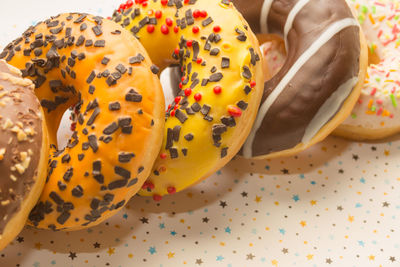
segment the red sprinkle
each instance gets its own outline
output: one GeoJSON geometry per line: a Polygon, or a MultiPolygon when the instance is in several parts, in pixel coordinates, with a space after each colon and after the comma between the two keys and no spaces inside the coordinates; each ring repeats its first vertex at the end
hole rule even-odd
{"type": "Polygon", "coordinates": [[[200,29],[199,28],[198,26],[193,26],[192,31],[194,34],[198,33],[200,29]]]}
{"type": "Polygon", "coordinates": [[[162,11],[158,10],[155,12],[155,16],[158,20],[159,19],[162,17],[162,11]]]}
{"type": "Polygon", "coordinates": [[[155,26],[151,24],[149,25],[147,25],[147,32],[149,33],[153,33],[155,29],[155,26]]]}
{"type": "Polygon", "coordinates": [[[203,58],[197,58],[196,62],[197,64],[201,64],[203,60],[201,59],[203,58]]]}
{"type": "Polygon", "coordinates": [[[256,86],[256,82],[255,81],[251,81],[250,84],[251,88],[254,88],[256,86]]]}
{"type": "Polygon", "coordinates": [[[195,18],[199,18],[200,16],[200,10],[194,10],[193,13],[193,17],[195,18]]]}
{"type": "Polygon", "coordinates": [[[184,0],[184,3],[187,4],[189,3],[189,0],[184,0]]]}
{"type": "Polygon", "coordinates": [[[208,13],[204,10],[200,12],[200,16],[203,18],[207,17],[208,13]]]}
{"type": "Polygon", "coordinates": [[[166,22],[167,26],[172,26],[173,24],[173,20],[169,18],[166,18],[166,22]]]}
{"type": "Polygon", "coordinates": [[[169,30],[167,26],[166,25],[162,25],[161,28],[161,32],[166,35],[169,33],[169,30]]]}
{"type": "Polygon", "coordinates": [[[228,106],[228,111],[231,116],[236,117],[240,117],[242,114],[242,112],[238,107],[231,105],[228,106]]]}
{"type": "Polygon", "coordinates": [[[157,194],[153,195],[153,200],[157,202],[161,201],[162,200],[162,196],[157,194]]]}
{"type": "Polygon", "coordinates": [[[146,7],[148,4],[148,2],[143,2],[142,5],[144,7],[146,7]]]}
{"type": "Polygon", "coordinates": [[[165,159],[167,156],[167,154],[165,153],[161,153],[160,156],[161,159],[165,159]]]}
{"type": "Polygon", "coordinates": [[[219,86],[215,86],[213,90],[215,94],[220,94],[222,90],[223,89],[219,86]]]}
{"type": "Polygon", "coordinates": [[[177,55],[179,55],[180,49],[179,48],[175,48],[174,53],[177,55]]]}
{"type": "Polygon", "coordinates": [[[128,0],[126,3],[127,8],[129,8],[133,6],[133,1],[132,0],[128,0]]]}
{"type": "Polygon", "coordinates": [[[213,27],[213,31],[217,33],[221,31],[221,27],[217,25],[213,27]]]}
{"type": "Polygon", "coordinates": [[[192,40],[188,40],[186,44],[188,47],[191,47],[193,43],[193,41],[192,40]]]}
{"type": "Polygon", "coordinates": [[[176,188],[172,186],[171,186],[167,188],[167,192],[170,194],[175,194],[176,192],[176,188]]]}
{"type": "Polygon", "coordinates": [[[185,81],[186,77],[184,76],[180,78],[182,79],[181,80],[182,82],[185,81]]]}
{"type": "Polygon", "coordinates": [[[384,108],[380,107],[377,112],[377,114],[376,112],[377,116],[380,116],[382,114],[383,110],[383,109],[384,108]]]}
{"type": "Polygon", "coordinates": [[[179,83],[179,88],[182,89],[183,88],[183,84],[181,83],[179,83]]]}
{"type": "Polygon", "coordinates": [[[174,101],[176,103],[174,104],[178,104],[181,100],[181,97],[179,96],[177,97],[176,97],[174,101]]]}
{"type": "Polygon", "coordinates": [[[174,29],[173,29],[175,33],[178,33],[179,31],[179,27],[178,26],[174,26],[174,29]]]}
{"type": "Polygon", "coordinates": [[[71,131],[75,131],[76,127],[76,122],[72,122],[74,123],[71,123],[70,129],[71,131]]]}
{"type": "Polygon", "coordinates": [[[143,185],[142,188],[146,190],[153,190],[155,187],[153,183],[151,182],[146,181],[143,185]]]}
{"type": "Polygon", "coordinates": [[[166,6],[168,4],[168,0],[161,0],[161,4],[164,6],[166,6]]]}
{"type": "Polygon", "coordinates": [[[173,110],[173,112],[172,110],[170,114],[172,118],[173,117],[175,116],[175,110],[173,110]]]}
{"type": "Polygon", "coordinates": [[[189,88],[188,88],[186,89],[185,90],[185,96],[190,96],[192,92],[193,91],[189,88]]]}
{"type": "Polygon", "coordinates": [[[200,101],[202,97],[203,96],[199,93],[197,93],[194,95],[194,99],[197,101],[200,101]]]}

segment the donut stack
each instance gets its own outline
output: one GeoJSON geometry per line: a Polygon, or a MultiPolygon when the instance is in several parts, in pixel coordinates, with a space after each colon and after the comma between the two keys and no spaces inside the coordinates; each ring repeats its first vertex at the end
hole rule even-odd
{"type": "Polygon", "coordinates": [[[394,121],[398,111],[399,63],[397,53],[399,28],[389,20],[398,17],[399,3],[393,0],[371,1],[350,1],[355,11],[345,1],[301,0],[259,0],[251,2],[238,0],[129,0],[117,9],[109,19],[88,14],[72,13],[58,15],[28,28],[21,37],[10,43],[0,55],[0,169],[3,173],[0,188],[0,251],[16,236],[25,223],[38,228],[56,230],[77,230],[97,225],[119,211],[137,193],[160,201],[164,195],[174,194],[196,184],[221,168],[237,154],[250,158],[264,159],[295,154],[322,140],[336,129],[338,135],[361,138],[380,138],[396,132],[400,129],[394,121]],[[63,113],[72,106],[77,107],[72,135],[66,147],[58,147],[56,135],[63,113]],[[178,66],[171,74],[173,101],[165,104],[159,77],[161,71],[173,65],[178,66]],[[376,116],[379,127],[365,122],[369,117],[376,116]],[[260,49],[259,42],[266,42],[260,49]]]}

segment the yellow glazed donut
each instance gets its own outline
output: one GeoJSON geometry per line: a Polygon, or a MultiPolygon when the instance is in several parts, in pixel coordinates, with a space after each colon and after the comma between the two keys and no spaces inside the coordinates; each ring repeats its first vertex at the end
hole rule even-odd
{"type": "Polygon", "coordinates": [[[194,184],[212,174],[224,165],[237,153],[251,129],[261,99],[263,79],[258,42],[247,23],[229,1],[203,0],[177,0],[173,1],[157,0],[153,1],[129,1],[113,14],[113,20],[130,30],[142,43],[155,63],[162,69],[173,63],[179,63],[183,73],[180,92],[167,110],[162,149],[156,162],[151,175],[140,192],[141,195],[152,196],[156,200],[160,200],[162,195],[172,194],[194,184]]]}
{"type": "Polygon", "coordinates": [[[39,197],[43,188],[45,180],[46,167],[48,156],[48,138],[46,125],[43,120],[43,112],[33,90],[35,85],[28,79],[23,79],[19,70],[7,64],[4,60],[0,60],[0,171],[1,175],[0,184],[0,251],[19,234],[24,226],[29,214],[39,197]]]}
{"type": "Polygon", "coordinates": [[[369,48],[369,66],[367,70],[367,77],[364,83],[361,95],[350,116],[338,127],[334,133],[341,136],[357,140],[370,139],[380,139],[400,132],[400,40],[400,0],[347,0],[356,9],[360,22],[365,33],[369,48]]]}
{"type": "Polygon", "coordinates": [[[96,225],[117,212],[138,191],[149,174],[161,145],[164,122],[164,100],[161,86],[158,78],[154,73],[156,68],[139,42],[127,31],[112,21],[85,14],[63,14],[42,22],[26,31],[23,36],[7,46],[1,56],[13,65],[22,70],[23,75],[33,80],[36,86],[36,93],[44,109],[50,136],[51,152],[48,168],[48,176],[41,198],[29,216],[30,224],[40,228],[49,228],[55,230],[75,230],[96,225]],[[65,109],[80,102],[82,113],[78,114],[78,122],[75,130],[65,149],[57,150],[56,132],[65,109]]]}

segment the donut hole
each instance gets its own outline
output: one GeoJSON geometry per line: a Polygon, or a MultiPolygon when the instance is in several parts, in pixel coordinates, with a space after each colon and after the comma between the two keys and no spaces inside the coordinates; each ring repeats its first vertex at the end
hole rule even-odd
{"type": "Polygon", "coordinates": [[[74,115],[76,110],[76,106],[71,106],[70,108],[65,111],[63,115],[61,120],[60,125],[57,131],[57,139],[58,149],[62,150],[63,149],[67,146],[68,142],[68,141],[71,137],[73,133],[73,124],[76,123],[76,116],[74,115]]]}
{"type": "Polygon", "coordinates": [[[280,71],[286,60],[286,50],[284,40],[279,35],[273,34],[258,34],[257,37],[260,44],[260,48],[262,52],[263,60],[263,64],[264,82],[269,80],[280,71]]]}
{"type": "Polygon", "coordinates": [[[179,88],[180,79],[179,66],[170,65],[172,66],[166,68],[161,72],[160,79],[164,94],[166,106],[174,101],[176,95],[178,94],[179,88]]]}

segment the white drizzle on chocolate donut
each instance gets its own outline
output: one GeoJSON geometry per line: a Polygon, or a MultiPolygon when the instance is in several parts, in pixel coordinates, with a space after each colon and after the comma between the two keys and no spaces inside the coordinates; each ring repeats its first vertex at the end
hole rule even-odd
{"type": "Polygon", "coordinates": [[[261,12],[260,19],[260,23],[261,33],[266,34],[268,33],[268,27],[266,23],[264,22],[268,20],[268,15],[270,11],[270,10],[273,0],[264,0],[261,12]]]}
{"type": "MultiPolygon", "coordinates": [[[[243,155],[248,158],[252,156],[252,147],[256,133],[260,127],[266,114],[271,106],[276,100],[292,79],[310,58],[335,35],[344,29],[351,26],[358,26],[356,19],[347,18],[333,24],[314,42],[308,50],[304,52],[300,58],[295,62],[290,70],[283,78],[278,85],[262,104],[259,111],[255,124],[243,148],[243,155]]],[[[315,133],[324,126],[331,117],[327,117],[326,120],[320,121],[320,125],[315,125],[318,130],[311,131],[315,133]]],[[[335,110],[329,110],[329,114],[335,115],[338,106],[343,102],[341,97],[340,102],[332,106],[335,110]]],[[[355,84],[354,82],[348,83],[346,81],[347,88],[343,91],[346,91],[348,95],[355,84]]],[[[337,99],[334,95],[326,101],[330,102],[337,99]]],[[[358,81],[357,77],[354,78],[358,81]]],[[[305,140],[304,136],[302,140],[305,140]]],[[[307,139],[310,140],[309,136],[307,139]]]]}
{"type": "Polygon", "coordinates": [[[302,150],[326,136],[338,124],[354,102],[359,91],[365,65],[366,52],[358,24],[345,0],[332,1],[312,0],[254,0],[250,6],[246,0],[233,0],[234,4],[247,20],[255,33],[280,34],[285,41],[287,53],[287,59],[279,72],[265,83],[263,100],[254,128],[241,152],[247,157],[267,158],[302,150]]]}

